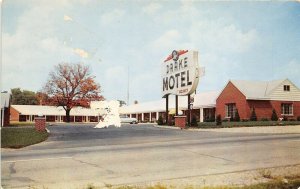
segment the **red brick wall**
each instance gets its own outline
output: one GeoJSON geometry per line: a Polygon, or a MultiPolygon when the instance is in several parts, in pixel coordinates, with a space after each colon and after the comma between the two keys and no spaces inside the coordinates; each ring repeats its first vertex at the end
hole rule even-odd
{"type": "Polygon", "coordinates": [[[10,121],[19,121],[19,114],[20,116],[19,112],[12,107],[10,107],[10,121]]]}
{"type": "Polygon", "coordinates": [[[222,119],[226,118],[225,117],[225,105],[229,103],[235,103],[236,105],[237,110],[238,108],[239,114],[241,119],[249,119],[250,115],[249,109],[245,96],[230,82],[229,82],[217,99],[216,102],[216,117],[219,113],[220,114],[222,119]]]}
{"type": "Polygon", "coordinates": [[[300,102],[286,101],[271,101],[271,103],[273,107],[276,111],[278,117],[283,117],[283,115],[281,115],[281,104],[284,103],[292,103],[293,105],[293,116],[285,116],[289,119],[297,119],[298,116],[300,116],[300,102]]]}
{"type": "MultiPolygon", "coordinates": [[[[252,109],[255,108],[255,112],[257,117],[257,120],[261,120],[262,118],[266,118],[270,120],[271,118],[273,109],[271,101],[265,100],[248,100],[248,108],[249,116],[248,118],[249,120],[252,112],[252,109]]],[[[276,108],[276,112],[278,113],[278,111],[276,108]]]]}
{"type": "Polygon", "coordinates": [[[284,103],[292,103],[293,105],[293,116],[285,116],[289,119],[297,119],[298,116],[300,116],[300,102],[284,101],[268,101],[252,100],[248,100],[249,109],[250,113],[252,111],[252,107],[255,107],[255,110],[258,120],[260,120],[263,118],[271,119],[273,109],[275,109],[276,112],[278,117],[283,117],[283,115],[281,115],[281,104],[284,103]]]}

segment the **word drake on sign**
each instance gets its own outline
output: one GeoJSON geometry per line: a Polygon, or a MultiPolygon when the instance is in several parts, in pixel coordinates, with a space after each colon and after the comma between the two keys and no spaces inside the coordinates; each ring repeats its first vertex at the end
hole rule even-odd
{"type": "Polygon", "coordinates": [[[181,50],[179,51],[174,50],[171,55],[169,55],[167,59],[161,64],[162,72],[162,96],[164,97],[169,94],[180,95],[185,95],[192,94],[196,89],[198,84],[199,78],[198,52],[196,51],[181,50]]]}

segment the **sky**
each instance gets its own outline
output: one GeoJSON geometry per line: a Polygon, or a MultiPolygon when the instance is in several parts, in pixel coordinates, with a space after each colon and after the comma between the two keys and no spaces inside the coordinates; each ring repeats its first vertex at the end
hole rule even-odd
{"type": "Polygon", "coordinates": [[[200,78],[197,92],[221,90],[229,80],[260,80],[264,81],[288,78],[300,88],[300,2],[290,2],[233,1],[224,2],[216,1],[179,1],[129,0],[125,1],[95,0],[2,0],[2,57],[1,88],[8,91],[12,88],[19,87],[26,90],[38,91],[42,89],[55,65],[66,62],[73,63],[81,62],[90,66],[92,75],[96,76],[95,79],[101,86],[102,93],[106,99],[111,100],[117,99],[127,101],[127,88],[129,80],[129,105],[134,101],[143,102],[161,99],[161,62],[174,50],[194,50],[199,52],[199,67],[205,67],[205,75],[200,78]]]}

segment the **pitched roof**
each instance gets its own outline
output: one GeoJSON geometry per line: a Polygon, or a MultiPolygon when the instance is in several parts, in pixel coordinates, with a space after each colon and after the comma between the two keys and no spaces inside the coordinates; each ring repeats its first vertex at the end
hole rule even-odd
{"type": "Polygon", "coordinates": [[[10,94],[6,92],[1,92],[0,96],[1,94],[1,109],[5,107],[8,107],[10,103],[9,104],[10,100],[10,94]]]}
{"type": "Polygon", "coordinates": [[[265,81],[255,81],[235,80],[230,80],[231,83],[235,86],[245,95],[246,99],[269,99],[269,96],[274,89],[278,87],[281,83],[282,83],[287,79],[281,79],[283,80],[265,81]]]}
{"type": "MultiPolygon", "coordinates": [[[[166,102],[165,98],[160,100],[135,104],[127,106],[124,106],[120,108],[120,113],[123,114],[139,113],[154,112],[161,112],[165,111],[166,107],[166,102]]],[[[218,91],[212,91],[208,92],[205,92],[199,93],[194,96],[194,99],[193,108],[196,108],[215,107],[216,101],[216,99],[219,93],[218,91]]],[[[178,108],[181,110],[186,110],[188,105],[187,104],[187,96],[179,96],[178,99],[178,108]]],[[[175,97],[173,94],[169,99],[169,109],[174,109],[175,107],[175,97]]]]}

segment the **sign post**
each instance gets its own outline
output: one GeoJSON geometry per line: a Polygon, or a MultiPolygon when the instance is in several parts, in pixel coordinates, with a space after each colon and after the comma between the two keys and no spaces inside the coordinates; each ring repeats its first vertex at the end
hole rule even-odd
{"type": "Polygon", "coordinates": [[[188,124],[190,124],[190,114],[191,116],[190,107],[190,94],[194,93],[198,85],[199,79],[198,51],[180,50],[178,51],[174,50],[166,59],[165,61],[161,63],[162,90],[162,97],[166,99],[166,119],[168,124],[168,96],[171,94],[176,95],[175,102],[176,116],[178,116],[178,96],[184,96],[188,95],[188,108],[187,115],[188,124]]]}
{"type": "Polygon", "coordinates": [[[169,95],[167,95],[165,96],[166,100],[166,124],[168,124],[168,115],[169,113],[168,108],[168,104],[169,100],[168,99],[169,95]]]}

